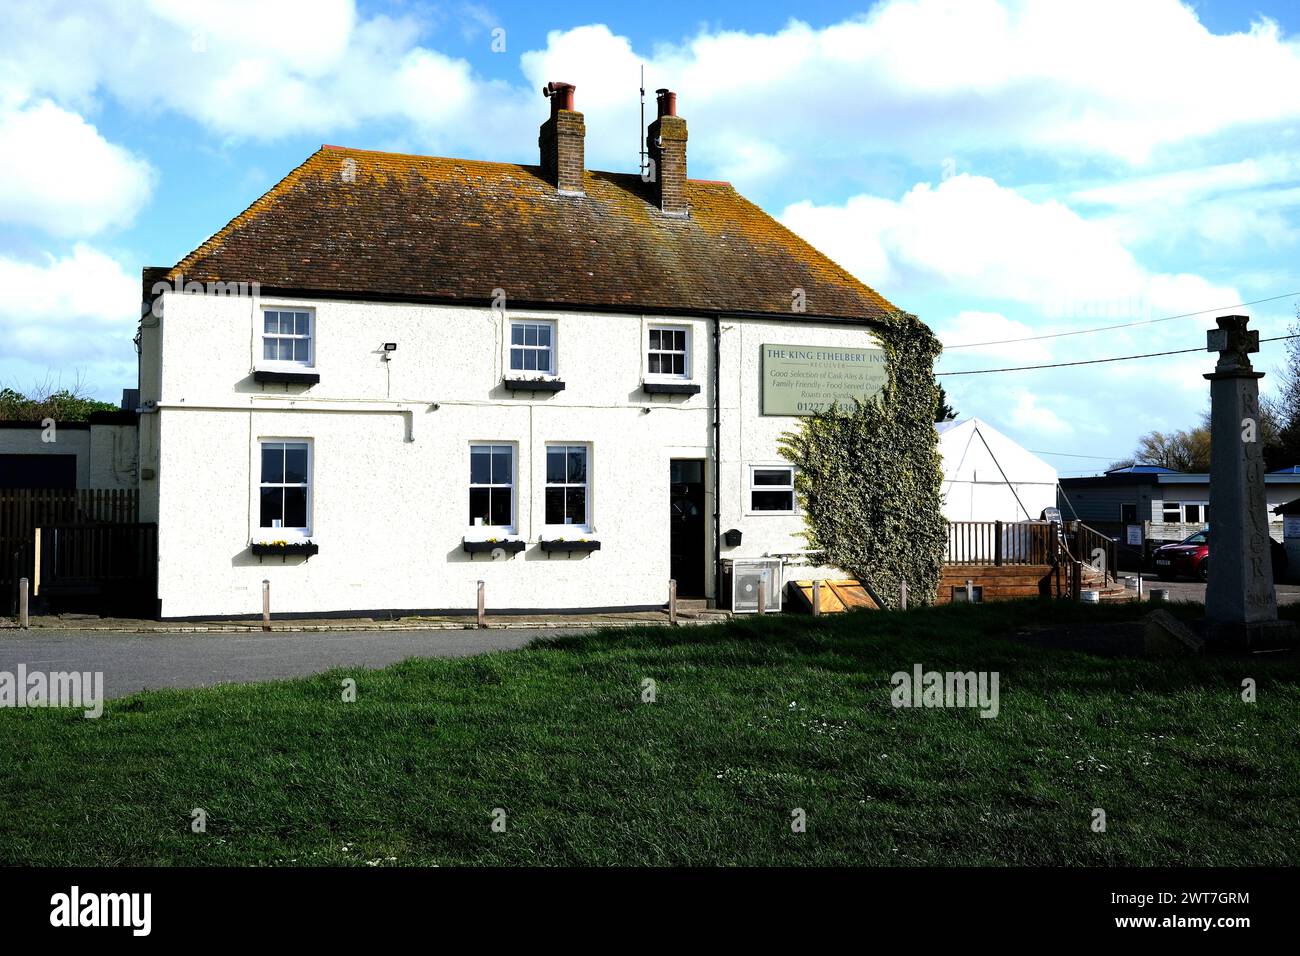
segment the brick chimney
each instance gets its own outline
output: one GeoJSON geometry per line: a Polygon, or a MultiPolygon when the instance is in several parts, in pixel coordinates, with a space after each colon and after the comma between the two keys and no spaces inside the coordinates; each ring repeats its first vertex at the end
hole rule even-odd
{"type": "Polygon", "coordinates": [[[649,157],[653,162],[654,178],[652,182],[653,195],[657,204],[666,215],[684,217],[689,214],[686,193],[686,159],[687,123],[676,115],[676,94],[667,89],[657,89],[657,119],[648,127],[646,144],[649,157]]]}
{"type": "Polygon", "coordinates": [[[558,192],[563,195],[583,195],[584,151],[585,127],[583,115],[574,110],[574,84],[552,81],[543,88],[543,95],[550,98],[551,114],[548,120],[541,125],[539,133],[540,162],[544,176],[557,187],[558,192]]]}

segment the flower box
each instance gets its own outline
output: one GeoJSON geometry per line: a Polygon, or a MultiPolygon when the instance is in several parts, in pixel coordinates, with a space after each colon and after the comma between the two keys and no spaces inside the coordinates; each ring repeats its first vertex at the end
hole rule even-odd
{"type": "Polygon", "coordinates": [[[271,383],[276,384],[287,384],[314,385],[320,382],[320,374],[316,372],[271,370],[267,369],[256,369],[253,374],[254,381],[263,384],[271,383]]]}
{"type": "Polygon", "coordinates": [[[541,541],[541,550],[548,553],[589,553],[601,549],[600,541],[577,539],[573,540],[556,539],[541,541]]]}
{"type": "Polygon", "coordinates": [[[253,542],[250,547],[251,552],[260,559],[266,556],[279,556],[283,558],[290,556],[301,556],[307,559],[317,554],[319,550],[318,545],[310,541],[298,542],[280,542],[253,542]]]}
{"type": "Polygon", "coordinates": [[[524,551],[527,543],[522,540],[512,539],[480,539],[476,540],[464,539],[462,545],[464,551],[471,555],[486,553],[490,554],[500,550],[509,556],[524,551]]]}
{"type": "Polygon", "coordinates": [[[560,379],[527,379],[507,378],[502,381],[505,389],[509,391],[550,392],[558,392],[564,390],[566,384],[560,379]]]}
{"type": "Polygon", "coordinates": [[[688,395],[700,394],[701,388],[699,384],[682,382],[666,382],[642,381],[642,391],[647,394],[688,395]]]}

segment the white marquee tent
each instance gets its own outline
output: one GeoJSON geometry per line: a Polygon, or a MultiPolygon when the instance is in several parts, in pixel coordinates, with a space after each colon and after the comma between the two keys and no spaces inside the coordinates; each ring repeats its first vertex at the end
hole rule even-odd
{"type": "Polygon", "coordinates": [[[950,521],[1021,521],[1039,518],[1043,509],[1056,506],[1057,470],[977,417],[937,424],[943,471],[943,515],[950,521]]]}

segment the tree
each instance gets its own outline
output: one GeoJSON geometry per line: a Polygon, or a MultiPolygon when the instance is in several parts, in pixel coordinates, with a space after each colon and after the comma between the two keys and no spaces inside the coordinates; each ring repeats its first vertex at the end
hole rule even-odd
{"type": "Polygon", "coordinates": [[[935,422],[939,423],[956,420],[957,414],[953,408],[948,404],[946,394],[944,387],[941,384],[938,388],[938,393],[936,403],[935,422]]]}
{"type": "Polygon", "coordinates": [[[1210,469],[1210,434],[1208,426],[1202,425],[1195,428],[1168,433],[1153,431],[1141,437],[1134,455],[1135,463],[1155,465],[1185,472],[1204,472],[1210,469]]]}
{"type": "MultiPolygon", "coordinates": [[[[1286,358],[1283,367],[1275,371],[1278,383],[1277,393],[1261,400],[1261,420],[1267,415],[1274,427],[1270,442],[1262,435],[1266,467],[1276,469],[1300,464],[1300,337],[1286,340],[1286,358]]],[[[1296,311],[1297,320],[1288,329],[1289,334],[1300,335],[1300,305],[1296,311]]]]}
{"type": "Polygon", "coordinates": [[[55,388],[48,382],[35,385],[28,396],[10,387],[0,388],[0,421],[40,422],[48,418],[61,422],[85,421],[93,411],[116,411],[118,406],[87,397],[82,381],[78,380],[72,387],[55,388]]]}

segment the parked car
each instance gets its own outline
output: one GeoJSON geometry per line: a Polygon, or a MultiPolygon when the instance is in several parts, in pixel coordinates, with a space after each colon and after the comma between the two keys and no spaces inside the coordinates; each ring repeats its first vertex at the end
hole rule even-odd
{"type": "MultiPolygon", "coordinates": [[[[1181,542],[1162,546],[1153,551],[1154,570],[1161,579],[1168,580],[1180,577],[1189,577],[1206,581],[1209,564],[1209,533],[1208,529],[1193,534],[1181,542]]],[[[1282,544],[1270,538],[1270,549],[1274,579],[1277,583],[1285,578],[1288,562],[1286,551],[1282,544]]]]}

